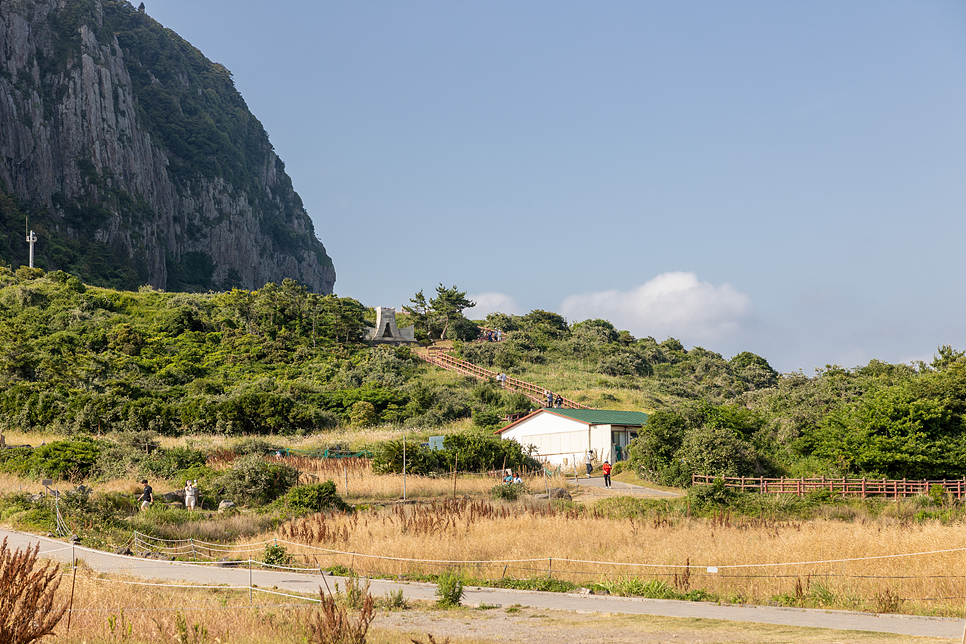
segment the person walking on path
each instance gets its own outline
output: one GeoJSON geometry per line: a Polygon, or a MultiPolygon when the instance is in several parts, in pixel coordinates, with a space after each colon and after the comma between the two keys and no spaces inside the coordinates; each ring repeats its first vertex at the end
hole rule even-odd
{"type": "Polygon", "coordinates": [[[548,390],[545,390],[546,406],[548,408],[553,408],[553,403],[554,397],[552,392],[548,390]]]}
{"type": "Polygon", "coordinates": [[[558,393],[555,398],[555,407],[560,409],[563,405],[563,397],[558,393]]]}
{"type": "Polygon", "coordinates": [[[612,467],[606,459],[602,466],[602,470],[604,475],[605,488],[611,488],[611,473],[612,467]]]}
{"type": "Polygon", "coordinates": [[[153,489],[148,483],[147,479],[143,479],[141,482],[143,489],[141,496],[137,500],[141,502],[140,508],[143,510],[149,508],[153,503],[153,489]]]}
{"type": "Polygon", "coordinates": [[[588,449],[586,457],[586,464],[587,478],[590,478],[593,468],[593,461],[594,453],[592,449],[588,449]]]}

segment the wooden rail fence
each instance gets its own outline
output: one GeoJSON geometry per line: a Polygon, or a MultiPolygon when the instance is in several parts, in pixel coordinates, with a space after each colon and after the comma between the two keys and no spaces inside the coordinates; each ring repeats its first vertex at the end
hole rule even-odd
{"type": "MultiPolygon", "coordinates": [[[[495,381],[498,373],[478,366],[450,355],[445,348],[429,347],[428,350],[414,352],[420,359],[445,369],[471,376],[481,380],[495,381]]],[[[505,389],[523,394],[540,406],[544,406],[546,402],[544,395],[545,389],[531,383],[507,376],[504,386],[505,389]]],[[[590,409],[590,407],[562,397],[562,408],[579,409],[590,409]]]]}
{"type": "Polygon", "coordinates": [[[952,494],[956,499],[962,499],[966,489],[966,479],[916,480],[826,478],[807,478],[803,479],[738,477],[718,477],[694,474],[692,478],[692,485],[704,485],[711,484],[718,478],[722,478],[726,487],[747,492],[759,492],[763,494],[794,494],[800,497],[806,494],[824,490],[845,496],[865,497],[876,496],[891,498],[897,498],[927,494],[932,486],[942,486],[944,492],[952,494]]]}

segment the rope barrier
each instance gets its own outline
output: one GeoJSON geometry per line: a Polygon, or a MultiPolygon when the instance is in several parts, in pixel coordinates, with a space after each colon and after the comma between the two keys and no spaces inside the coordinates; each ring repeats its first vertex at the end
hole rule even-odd
{"type": "MultiPolygon", "coordinates": [[[[224,555],[260,552],[259,546],[275,543],[332,555],[340,555],[372,559],[410,563],[472,565],[507,565],[513,563],[530,563],[548,561],[548,557],[503,560],[447,560],[398,557],[337,550],[301,543],[278,539],[237,546],[200,542],[192,539],[184,540],[165,540],[135,532],[135,544],[140,537],[166,543],[186,543],[182,547],[159,547],[143,541],[144,546],[163,552],[175,551],[179,554],[184,554],[183,548],[191,548],[194,554],[198,554],[194,549],[196,544],[205,544],[205,549],[214,550],[224,555]]],[[[616,566],[640,568],[685,569],[715,568],[719,570],[767,567],[785,567],[855,562],[895,558],[914,557],[966,551],[966,547],[907,553],[901,553],[860,557],[805,561],[752,563],[748,564],[661,564],[634,562],[623,562],[575,559],[552,557],[557,562],[603,566],[616,566]]],[[[261,566],[290,570],[316,570],[281,566],[257,562],[261,566]]]]}
{"type": "MultiPolygon", "coordinates": [[[[70,609],[66,612],[116,612],[120,611],[125,612],[183,612],[188,613],[198,611],[227,610],[252,609],[273,608],[292,608],[301,609],[312,608],[313,604],[262,604],[231,606],[176,608],[89,608],[78,608],[70,609]]],[[[320,600],[312,600],[311,601],[317,602],[320,600]]]]}

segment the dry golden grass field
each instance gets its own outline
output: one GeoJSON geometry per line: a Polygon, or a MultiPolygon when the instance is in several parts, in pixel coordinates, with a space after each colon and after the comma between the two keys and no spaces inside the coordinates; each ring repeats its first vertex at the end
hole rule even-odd
{"type": "MultiPolygon", "coordinates": [[[[707,593],[723,601],[966,617],[966,524],[912,520],[916,509],[904,501],[871,516],[855,510],[829,511],[826,518],[811,520],[777,520],[721,515],[700,518],[672,512],[621,518],[600,490],[575,489],[567,478],[531,478],[527,484],[532,493],[544,492],[547,486],[568,488],[577,495],[574,503],[561,506],[530,498],[512,502],[490,500],[488,492],[497,482],[483,475],[424,477],[374,474],[366,461],[286,458],[303,472],[303,481],[334,480],[339,494],[360,509],[351,515],[321,514],[291,520],[247,539],[240,546],[277,539],[297,561],[321,567],[343,566],[363,575],[411,576],[432,575],[455,567],[469,579],[555,579],[583,585],[602,584],[612,592],[661,596],[662,588],[678,595],[707,593]]],[[[136,492],[136,481],[122,479],[89,483],[98,491],[136,492]]],[[[37,482],[0,474],[0,492],[37,488],[37,482]]],[[[265,519],[254,511],[232,516],[210,520],[259,523],[265,519]]],[[[346,434],[345,442],[354,445],[376,439],[375,433],[346,434]]],[[[39,435],[8,435],[8,442],[38,442],[52,437],[39,435]]],[[[178,488],[180,482],[153,481],[156,494],[178,488]]],[[[130,595],[142,597],[149,591],[139,588],[130,595]]],[[[308,449],[317,446],[307,439],[299,445],[308,449]]],[[[178,443],[204,440],[194,436],[178,443]]]]}
{"type": "MultiPolygon", "coordinates": [[[[373,620],[365,640],[371,644],[408,644],[412,643],[489,644],[517,642],[540,644],[576,641],[586,644],[664,643],[703,644],[777,644],[782,642],[888,644],[907,642],[911,644],[936,644],[947,640],[880,634],[709,620],[591,613],[583,614],[511,606],[485,609],[465,607],[440,611],[427,602],[411,602],[406,608],[390,608],[388,598],[376,598],[373,620]]],[[[319,610],[318,603],[256,593],[251,607],[247,590],[160,587],[144,585],[130,578],[100,575],[81,568],[77,571],[70,624],[66,616],[46,641],[91,644],[122,642],[149,644],[174,642],[189,644],[299,644],[318,641],[311,638],[308,623],[319,610]]],[[[69,601],[72,578],[68,570],[63,576],[58,598],[69,601]]],[[[357,611],[347,610],[349,621],[356,621],[357,611]]]]}
{"type": "Polygon", "coordinates": [[[312,565],[342,565],[367,575],[427,575],[455,566],[474,579],[553,577],[584,585],[603,582],[631,584],[635,579],[663,581],[681,593],[702,589],[724,600],[741,603],[780,603],[889,612],[963,616],[966,603],[966,526],[879,520],[850,522],[831,520],[793,522],[699,519],[659,520],[612,519],[592,512],[552,512],[539,502],[504,505],[480,500],[396,506],[348,515],[315,515],[290,522],[254,541],[275,537],[312,565]]]}

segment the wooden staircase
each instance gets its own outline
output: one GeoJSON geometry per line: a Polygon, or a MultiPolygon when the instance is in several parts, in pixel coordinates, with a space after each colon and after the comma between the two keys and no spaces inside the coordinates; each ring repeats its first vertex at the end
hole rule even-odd
{"type": "MultiPolygon", "coordinates": [[[[498,373],[478,366],[450,355],[448,348],[432,346],[434,347],[415,349],[414,354],[421,359],[440,368],[487,381],[496,381],[498,373]]],[[[503,388],[526,396],[540,407],[544,407],[546,403],[545,388],[514,378],[507,376],[503,388]]],[[[566,398],[561,397],[562,401],[561,407],[572,409],[592,409],[587,406],[566,398]]]]}

